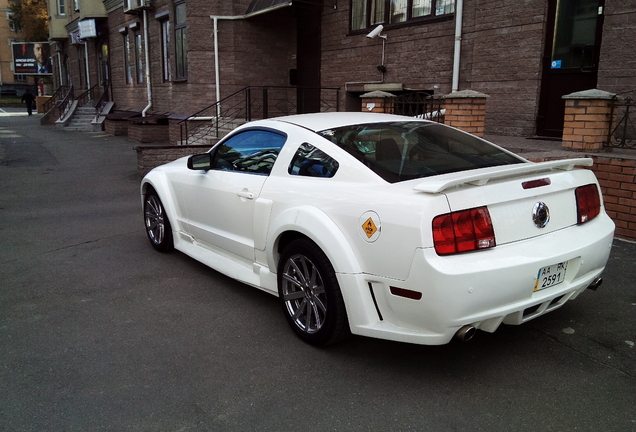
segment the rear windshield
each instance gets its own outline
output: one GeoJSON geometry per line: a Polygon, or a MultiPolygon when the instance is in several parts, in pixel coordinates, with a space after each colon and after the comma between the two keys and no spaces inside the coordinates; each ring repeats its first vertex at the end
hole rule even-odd
{"type": "Polygon", "coordinates": [[[349,126],[325,130],[318,133],[347,151],[388,182],[394,183],[401,181],[473,169],[520,163],[525,161],[471,135],[437,123],[409,122],[390,122],[349,126]]]}

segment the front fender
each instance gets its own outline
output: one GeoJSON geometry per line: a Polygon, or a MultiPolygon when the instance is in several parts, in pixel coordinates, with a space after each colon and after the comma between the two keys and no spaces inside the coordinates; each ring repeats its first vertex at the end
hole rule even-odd
{"type": "Polygon", "coordinates": [[[282,234],[289,231],[301,233],[316,243],[328,257],[336,273],[354,274],[361,273],[361,267],[352,249],[338,226],[321,210],[313,206],[306,205],[286,210],[274,218],[270,226],[266,242],[267,258],[267,264],[272,272],[277,273],[278,256],[277,251],[278,242],[282,234]]]}
{"type": "Polygon", "coordinates": [[[150,186],[154,189],[162,202],[166,213],[170,222],[175,242],[175,246],[179,239],[178,232],[185,230],[181,223],[184,219],[177,214],[178,210],[178,206],[175,200],[173,192],[163,167],[152,169],[142,180],[140,187],[142,211],[143,213],[144,198],[150,186]]]}

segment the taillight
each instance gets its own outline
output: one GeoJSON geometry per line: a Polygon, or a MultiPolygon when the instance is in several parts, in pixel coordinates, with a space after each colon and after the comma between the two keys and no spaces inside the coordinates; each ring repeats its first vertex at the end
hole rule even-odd
{"type": "Polygon", "coordinates": [[[476,250],[490,248],[495,246],[495,240],[494,231],[489,213],[487,207],[481,207],[479,208],[449,213],[435,217],[433,221],[433,237],[435,249],[438,255],[445,255],[476,250]]]}
{"type": "Polygon", "coordinates": [[[597,216],[600,212],[600,196],[596,184],[589,184],[589,185],[578,187],[575,191],[577,206],[578,224],[582,224],[591,220],[597,216]]]}

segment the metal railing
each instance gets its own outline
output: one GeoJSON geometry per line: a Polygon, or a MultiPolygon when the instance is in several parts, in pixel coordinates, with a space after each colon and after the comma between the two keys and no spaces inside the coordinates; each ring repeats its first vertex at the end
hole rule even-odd
{"type": "Polygon", "coordinates": [[[74,89],[72,85],[66,94],[56,105],[58,109],[58,118],[62,118],[65,117],[72,104],[72,102],[74,99],[74,89]]]}
{"type": "Polygon", "coordinates": [[[65,98],[70,88],[69,86],[59,86],[54,93],[43,105],[43,109],[45,113],[49,112],[49,111],[57,106],[57,102],[65,98]]]}
{"type": "Polygon", "coordinates": [[[610,124],[606,145],[606,147],[611,147],[636,149],[636,129],[633,112],[634,102],[633,98],[622,98],[618,96],[614,96],[611,101],[610,124]]]}
{"type": "Polygon", "coordinates": [[[442,109],[443,99],[434,96],[427,92],[412,92],[391,98],[389,107],[393,106],[390,113],[412,117],[422,118],[442,123],[444,122],[444,110],[442,109]]]}
{"type": "Polygon", "coordinates": [[[110,102],[109,92],[108,91],[108,87],[106,86],[100,96],[97,100],[95,104],[96,114],[96,119],[101,115],[107,103],[110,102]]]}
{"type": "Polygon", "coordinates": [[[218,139],[223,134],[248,121],[301,113],[339,111],[339,88],[292,87],[272,86],[250,86],[239,90],[223,99],[189,116],[180,122],[181,144],[193,145],[198,144],[210,144],[209,139],[218,139]]]}
{"type": "Polygon", "coordinates": [[[78,103],[78,106],[84,106],[90,102],[96,101],[98,98],[98,85],[95,85],[87,90],[83,93],[79,95],[76,99],[78,103]]]}

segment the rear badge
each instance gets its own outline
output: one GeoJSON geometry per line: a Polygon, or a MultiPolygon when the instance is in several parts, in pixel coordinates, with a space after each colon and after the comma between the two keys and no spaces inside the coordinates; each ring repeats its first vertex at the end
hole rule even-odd
{"type": "Polygon", "coordinates": [[[541,202],[537,202],[534,206],[532,214],[532,218],[535,226],[538,228],[544,228],[548,223],[550,219],[550,216],[548,207],[545,203],[541,202]]]}

